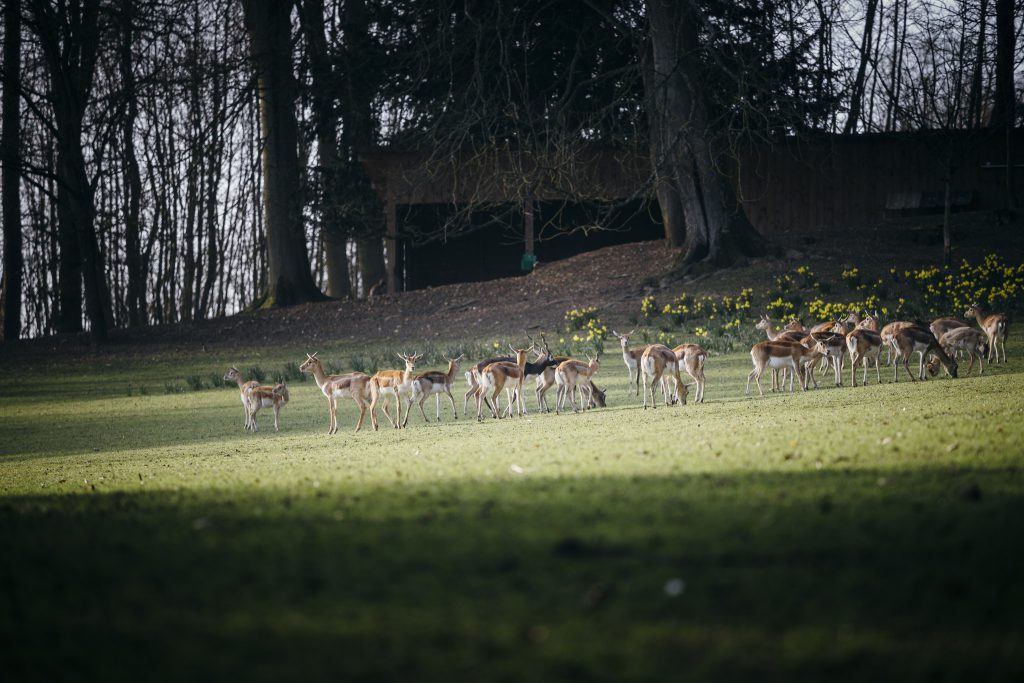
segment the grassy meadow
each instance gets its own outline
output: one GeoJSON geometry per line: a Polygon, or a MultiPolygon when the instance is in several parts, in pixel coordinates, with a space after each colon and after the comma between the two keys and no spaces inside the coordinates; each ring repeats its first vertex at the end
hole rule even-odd
{"type": "MultiPolygon", "coordinates": [[[[883,385],[835,389],[823,374],[814,392],[744,398],[748,353],[710,357],[706,404],[643,409],[627,387],[625,367],[609,347],[595,381],[608,389],[608,408],[577,415],[538,414],[530,391],[527,418],[454,421],[446,404],[441,424],[412,415],[408,429],[352,432],[357,411],[344,401],[338,435],[328,436],[327,404],[312,381],[289,383],[291,398],[275,434],[270,412],[260,411],[261,433],[244,433],[241,405],[235,387],[182,391],[190,377],[219,377],[232,362],[275,366],[304,359],[301,348],[245,360],[225,355],[102,356],[64,364],[56,358],[3,368],[0,386],[0,670],[7,681],[74,679],[405,680],[893,680],[1021,680],[1024,675],[1024,533],[1024,347],[1011,336],[1010,363],[962,379],[891,383],[891,368],[883,368],[883,385]]],[[[346,364],[339,350],[320,354],[346,364]]]]}

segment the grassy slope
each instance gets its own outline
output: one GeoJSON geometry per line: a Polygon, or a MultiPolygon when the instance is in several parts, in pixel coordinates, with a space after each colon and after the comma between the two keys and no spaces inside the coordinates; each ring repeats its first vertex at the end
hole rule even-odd
{"type": "Polygon", "coordinates": [[[609,385],[609,408],[583,415],[424,425],[417,413],[406,431],[349,433],[356,417],[350,403],[341,414],[343,433],[328,437],[326,404],[312,383],[294,384],[280,433],[244,434],[238,394],[231,389],[127,397],[128,381],[158,383],[161,375],[223,372],[228,358],[173,358],[145,368],[142,358],[99,368],[37,366],[0,378],[0,669],[20,680],[66,678],[173,678],[186,676],[307,679],[579,680],[666,679],[842,679],[1010,680],[1024,675],[1022,624],[1024,541],[1018,527],[1024,508],[1023,360],[978,377],[743,399],[749,357],[738,354],[709,360],[707,404],[642,411],[626,387],[625,370],[615,357],[606,356],[599,383],[609,385]],[[673,579],[683,580],[682,594],[669,597],[664,588],[673,579]],[[54,402],[51,397],[71,386],[76,399],[54,402]]]}

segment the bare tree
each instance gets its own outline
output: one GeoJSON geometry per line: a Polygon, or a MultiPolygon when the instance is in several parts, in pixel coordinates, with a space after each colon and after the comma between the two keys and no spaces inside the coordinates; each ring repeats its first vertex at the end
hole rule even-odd
{"type": "Polygon", "coordinates": [[[21,116],[20,109],[21,8],[19,0],[6,0],[3,13],[4,31],[2,125],[0,132],[0,171],[2,178],[0,189],[0,204],[3,214],[3,279],[0,291],[0,317],[2,321],[1,338],[5,340],[18,339],[22,330],[23,244],[20,189],[21,116]]]}

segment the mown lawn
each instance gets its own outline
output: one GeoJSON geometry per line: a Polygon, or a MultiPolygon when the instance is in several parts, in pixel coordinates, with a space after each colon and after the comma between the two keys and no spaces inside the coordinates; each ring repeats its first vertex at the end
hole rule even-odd
{"type": "MultiPolygon", "coordinates": [[[[0,384],[0,672],[8,681],[72,679],[405,680],[1021,680],[1024,675],[1024,475],[1024,346],[1012,343],[1010,363],[980,377],[913,383],[885,384],[743,399],[749,355],[710,358],[706,404],[642,411],[626,387],[625,369],[617,356],[606,356],[597,383],[609,387],[609,408],[582,415],[537,415],[482,424],[463,419],[425,425],[417,412],[407,430],[351,433],[356,412],[345,404],[338,436],[327,436],[327,405],[312,382],[294,383],[278,434],[263,411],[260,434],[246,434],[236,389],[163,394],[161,377],[224,374],[229,358],[131,359],[4,368],[0,384]]],[[[271,360],[302,360],[298,351],[271,360]]]]}

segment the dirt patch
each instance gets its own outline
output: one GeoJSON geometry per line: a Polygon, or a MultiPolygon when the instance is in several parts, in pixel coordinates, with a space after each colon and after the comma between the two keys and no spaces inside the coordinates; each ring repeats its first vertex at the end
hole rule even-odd
{"type": "MultiPolygon", "coordinates": [[[[314,345],[348,341],[368,343],[442,339],[506,337],[562,326],[565,310],[588,305],[598,306],[603,320],[613,325],[625,325],[639,312],[640,298],[649,293],[663,300],[685,291],[692,294],[735,294],[743,287],[767,288],[777,273],[805,264],[823,278],[838,279],[841,269],[855,264],[868,276],[879,276],[892,267],[913,268],[941,262],[941,246],[934,231],[904,231],[880,226],[875,229],[818,236],[784,235],[773,237],[770,255],[737,267],[682,279],[668,272],[678,252],[657,241],[608,247],[560,261],[539,265],[532,274],[483,282],[463,283],[376,297],[372,300],[343,300],[246,313],[208,321],[114,331],[110,344],[98,351],[90,350],[85,335],[55,336],[0,346],[5,359],[58,351],[63,354],[119,354],[157,351],[162,348],[208,350],[266,345],[314,345]]],[[[1024,223],[1006,225],[984,224],[966,226],[958,237],[955,259],[976,259],[993,251],[1016,263],[1024,258],[1024,223]]]]}

